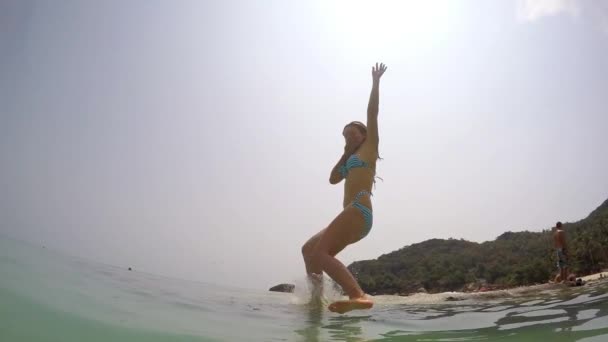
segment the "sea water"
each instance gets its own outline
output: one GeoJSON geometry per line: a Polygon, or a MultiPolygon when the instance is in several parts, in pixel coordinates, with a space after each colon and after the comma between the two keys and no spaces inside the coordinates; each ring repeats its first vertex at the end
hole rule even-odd
{"type": "Polygon", "coordinates": [[[582,287],[546,286],[535,287],[522,291],[503,291],[480,294],[449,293],[437,294],[417,294],[409,297],[389,296],[375,296],[375,307],[366,311],[354,311],[344,315],[330,313],[325,306],[308,306],[305,282],[296,282],[296,293],[276,293],[261,289],[257,290],[233,288],[133,271],[72,256],[8,238],[0,237],[0,342],[17,341],[329,341],[570,341],[592,342],[608,341],[608,282],[601,281],[591,282],[582,287]]]}

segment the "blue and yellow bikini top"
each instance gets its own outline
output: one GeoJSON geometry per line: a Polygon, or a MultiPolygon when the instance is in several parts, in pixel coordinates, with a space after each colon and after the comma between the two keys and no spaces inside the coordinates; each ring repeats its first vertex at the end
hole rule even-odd
{"type": "Polygon", "coordinates": [[[340,172],[342,176],[342,177],[346,178],[350,170],[354,168],[363,167],[370,167],[369,163],[366,162],[360,159],[358,155],[354,154],[352,154],[347,160],[345,164],[340,167],[340,172]]]}

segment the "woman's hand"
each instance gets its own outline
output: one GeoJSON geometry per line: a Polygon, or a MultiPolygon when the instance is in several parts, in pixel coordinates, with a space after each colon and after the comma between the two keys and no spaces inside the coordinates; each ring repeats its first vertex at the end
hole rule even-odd
{"type": "Polygon", "coordinates": [[[372,68],[372,73],[373,81],[375,82],[379,82],[380,79],[384,72],[386,71],[387,67],[382,63],[381,62],[379,66],[377,62],[374,68],[374,65],[372,68]]]}
{"type": "Polygon", "coordinates": [[[346,144],[344,148],[344,156],[347,158],[351,155],[355,153],[357,151],[361,144],[358,145],[354,144],[346,144]]]}

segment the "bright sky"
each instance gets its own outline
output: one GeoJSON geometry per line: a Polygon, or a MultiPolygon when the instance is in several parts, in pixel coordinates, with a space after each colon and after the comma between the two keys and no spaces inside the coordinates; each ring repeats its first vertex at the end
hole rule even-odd
{"type": "Polygon", "coordinates": [[[374,227],[366,239],[347,248],[339,257],[344,263],[371,258],[431,238],[461,238],[479,242],[493,239],[504,231],[540,230],[560,221],[579,221],[608,197],[608,95],[608,1],[340,1],[36,1],[4,0],[0,8],[0,233],[122,267],[207,282],[261,288],[302,278],[305,272],[299,249],[310,236],[327,225],[341,210],[343,187],[328,184],[329,173],[343,150],[342,126],[351,120],[364,120],[371,82],[371,66],[377,61],[389,65],[380,88],[380,178],[374,193],[374,227]]]}

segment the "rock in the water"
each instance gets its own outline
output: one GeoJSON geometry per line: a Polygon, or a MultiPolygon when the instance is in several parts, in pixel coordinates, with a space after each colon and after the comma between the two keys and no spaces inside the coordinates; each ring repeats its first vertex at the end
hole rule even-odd
{"type": "Polygon", "coordinates": [[[292,293],[294,291],[295,285],[291,284],[280,284],[270,288],[269,291],[282,292],[292,293]]]}

